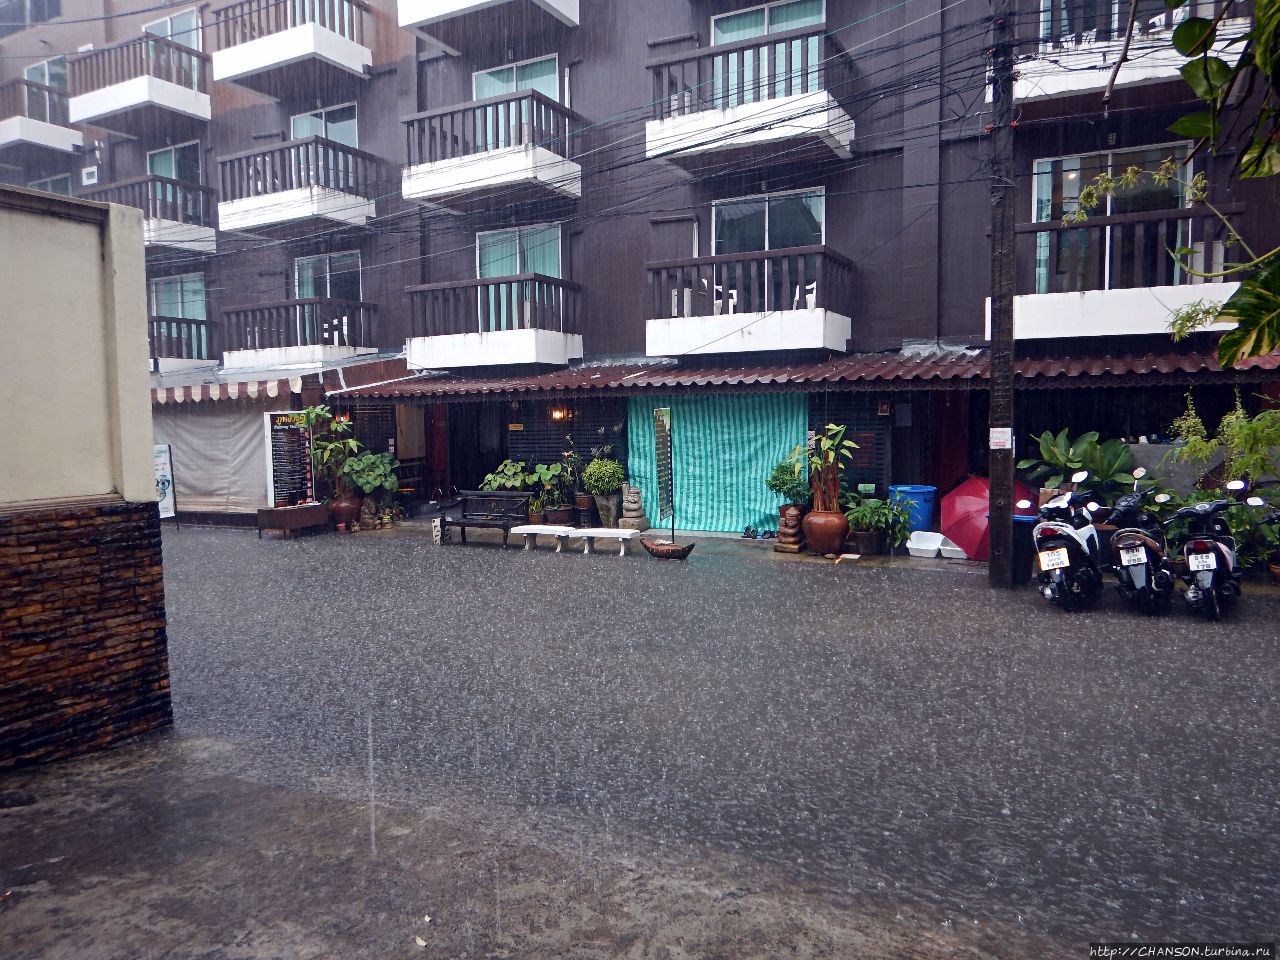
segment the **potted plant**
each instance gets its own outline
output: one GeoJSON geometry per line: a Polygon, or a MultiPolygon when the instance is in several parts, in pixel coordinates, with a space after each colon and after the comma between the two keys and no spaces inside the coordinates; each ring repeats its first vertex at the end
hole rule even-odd
{"type": "Polygon", "coordinates": [[[858,446],[845,438],[846,425],[827,424],[822,433],[816,436],[810,445],[798,445],[786,459],[795,477],[800,477],[807,466],[814,507],[803,517],[802,528],[810,549],[819,554],[828,555],[841,552],[850,526],[840,504],[842,467],[858,446]]]}
{"type": "Polygon", "coordinates": [[[798,553],[803,549],[804,544],[801,532],[801,522],[808,505],[810,492],[807,478],[797,473],[785,458],[775,466],[766,483],[767,488],[776,495],[782,497],[785,502],[779,506],[779,534],[773,548],[777,552],[798,553]]]}
{"type": "Polygon", "coordinates": [[[856,545],[858,552],[865,555],[883,554],[887,548],[896,548],[905,543],[910,534],[909,514],[904,503],[890,499],[850,497],[846,501],[845,514],[850,526],[849,536],[856,545]]]}
{"type": "Polygon", "coordinates": [[[573,508],[563,506],[564,499],[561,487],[565,472],[563,464],[536,464],[529,475],[540,491],[539,496],[547,523],[561,525],[570,525],[573,519],[573,508]]]}
{"type": "Polygon", "coordinates": [[[399,490],[399,481],[396,471],[400,465],[390,453],[373,453],[366,450],[345,460],[340,472],[352,488],[360,490],[366,499],[361,508],[361,517],[374,516],[376,522],[389,525],[392,508],[392,495],[399,490]]]}
{"type": "Polygon", "coordinates": [[[621,464],[611,458],[601,457],[591,461],[583,472],[582,476],[584,489],[593,496],[602,527],[615,527],[620,507],[620,493],[625,477],[621,464]]]}
{"type": "Polygon", "coordinates": [[[340,529],[351,530],[359,517],[362,504],[354,486],[343,471],[348,459],[361,453],[362,444],[351,435],[352,425],[349,417],[335,416],[327,405],[316,405],[304,409],[304,421],[312,433],[311,451],[313,474],[317,482],[323,481],[328,490],[330,515],[340,529]]]}
{"type": "Polygon", "coordinates": [[[581,480],[583,458],[574,451],[572,444],[572,436],[568,437],[570,448],[564,455],[563,461],[566,471],[566,481],[565,488],[574,498],[574,507],[578,512],[583,524],[587,523],[591,511],[594,507],[594,500],[590,494],[583,490],[581,480]]]}
{"type": "Polygon", "coordinates": [[[542,524],[544,520],[543,509],[543,502],[541,498],[535,496],[530,499],[528,503],[527,512],[528,519],[531,524],[542,524]]]}

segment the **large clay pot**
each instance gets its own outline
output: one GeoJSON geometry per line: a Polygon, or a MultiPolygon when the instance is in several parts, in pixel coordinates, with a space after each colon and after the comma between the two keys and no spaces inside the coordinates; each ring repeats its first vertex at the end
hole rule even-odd
{"type": "Polygon", "coordinates": [[[544,521],[544,516],[542,512],[534,509],[529,509],[527,512],[527,516],[529,524],[541,525],[544,521]]]}
{"type": "Polygon", "coordinates": [[[617,526],[617,518],[620,512],[621,498],[620,493],[610,495],[596,495],[594,499],[602,528],[612,528],[617,526]]]}
{"type": "Polygon", "coordinates": [[[813,510],[806,514],[802,522],[802,528],[810,549],[814,552],[823,555],[841,553],[849,528],[847,517],[841,512],[813,510]]]}
{"type": "Polygon", "coordinates": [[[330,501],[329,508],[330,514],[334,522],[340,525],[346,530],[350,530],[359,519],[363,503],[362,498],[351,495],[341,497],[337,497],[330,501]]]}
{"type": "Polygon", "coordinates": [[[571,506],[564,506],[546,510],[545,515],[546,523],[554,525],[568,526],[574,523],[575,508],[571,506]]]}
{"type": "Polygon", "coordinates": [[[854,543],[856,551],[862,555],[867,556],[884,554],[886,547],[886,534],[882,531],[851,531],[848,535],[849,540],[854,543]]]}

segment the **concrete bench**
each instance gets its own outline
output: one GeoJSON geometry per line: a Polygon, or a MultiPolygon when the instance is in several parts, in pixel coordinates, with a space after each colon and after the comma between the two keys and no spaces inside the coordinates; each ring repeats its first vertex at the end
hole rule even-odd
{"type": "Polygon", "coordinates": [[[640,531],[632,529],[614,528],[583,528],[574,530],[570,536],[583,538],[583,554],[590,554],[595,540],[602,539],[606,540],[613,539],[619,542],[619,556],[626,556],[629,541],[639,535],[640,531]]]}
{"type": "Polygon", "coordinates": [[[561,525],[531,524],[526,524],[511,528],[510,533],[524,536],[524,550],[531,550],[536,549],[538,535],[548,535],[557,537],[557,545],[556,552],[560,552],[565,538],[576,533],[575,528],[561,525]]]}

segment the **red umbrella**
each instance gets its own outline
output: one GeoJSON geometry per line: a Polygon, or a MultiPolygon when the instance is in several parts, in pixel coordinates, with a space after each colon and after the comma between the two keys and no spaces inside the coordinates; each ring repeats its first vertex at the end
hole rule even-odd
{"type": "MultiPolygon", "coordinates": [[[[989,480],[982,477],[970,477],[943,497],[941,511],[941,533],[963,550],[971,560],[987,560],[989,556],[989,480]]],[[[1036,495],[1022,483],[1014,482],[1014,502],[1025,499],[1035,503],[1036,495]]],[[[1016,515],[1035,516],[1035,509],[1027,510],[1015,510],[1016,515]]]]}

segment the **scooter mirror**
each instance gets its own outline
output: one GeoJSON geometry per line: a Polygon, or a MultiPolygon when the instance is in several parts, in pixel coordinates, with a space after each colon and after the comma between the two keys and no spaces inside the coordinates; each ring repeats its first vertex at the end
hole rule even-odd
{"type": "Polygon", "coordinates": [[[1028,509],[1032,507],[1032,505],[1030,501],[1026,499],[1022,499],[1016,502],[1016,507],[1019,509],[1028,509]]]}
{"type": "Polygon", "coordinates": [[[1100,509],[1100,505],[1094,501],[1089,501],[1086,505],[1086,509],[1090,511],[1090,512],[1094,512],[1100,509]]]}
{"type": "Polygon", "coordinates": [[[1243,480],[1232,480],[1225,485],[1225,488],[1230,491],[1237,492],[1245,489],[1246,485],[1243,480]]]}
{"type": "Polygon", "coordinates": [[[1081,483],[1088,479],[1089,475],[1088,471],[1083,470],[1075,473],[1071,476],[1071,482],[1075,484],[1081,483]]]}
{"type": "Polygon", "coordinates": [[[1252,496],[1246,500],[1246,504],[1252,507],[1261,507],[1266,505],[1265,501],[1260,497],[1256,496],[1252,496]]]}
{"type": "Polygon", "coordinates": [[[1147,475],[1147,470],[1143,467],[1139,467],[1132,471],[1132,476],[1134,480],[1140,480],[1147,475]]]}
{"type": "Polygon", "coordinates": [[[1154,501],[1161,504],[1167,503],[1172,499],[1170,495],[1166,493],[1159,493],[1154,496],[1154,501]]]}

